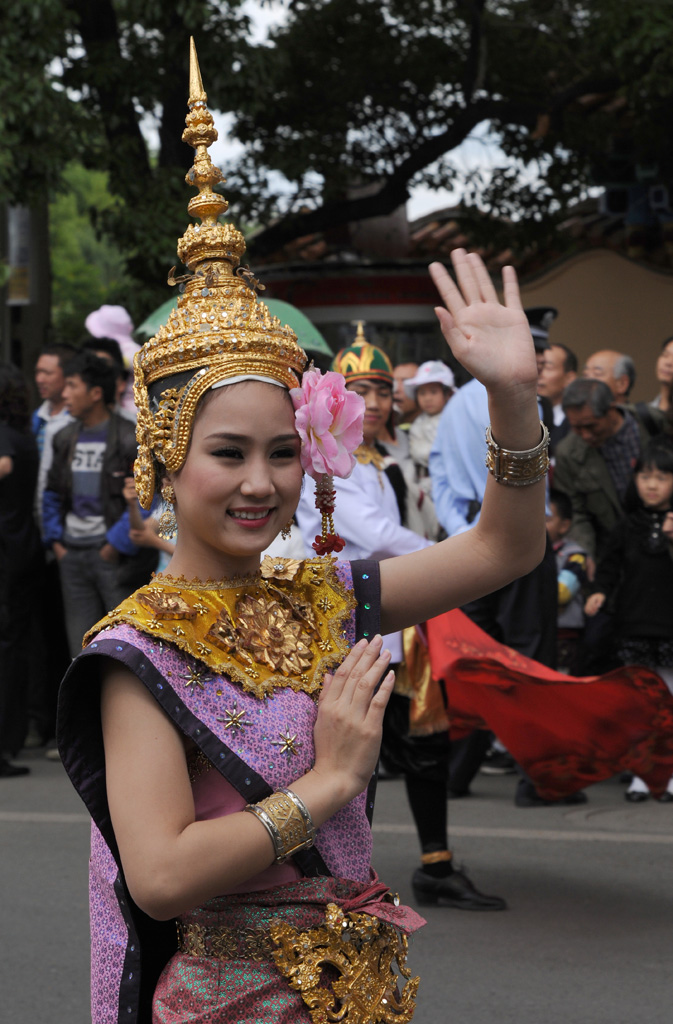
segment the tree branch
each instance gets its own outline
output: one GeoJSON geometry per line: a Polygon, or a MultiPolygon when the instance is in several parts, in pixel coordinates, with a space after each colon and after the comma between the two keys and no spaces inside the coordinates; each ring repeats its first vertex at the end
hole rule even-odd
{"type": "MultiPolygon", "coordinates": [[[[416,148],[390,175],[375,194],[361,198],[329,201],[311,212],[287,214],[249,240],[253,258],[265,258],[295,238],[327,230],[341,224],[389,214],[409,198],[408,185],[413,176],[460,145],[472,129],[482,122],[490,119],[509,120],[532,129],[540,112],[539,107],[515,101],[500,101],[490,98],[475,101],[465,108],[460,109],[447,130],[421,142],[416,148]]],[[[622,83],[617,76],[595,75],[581,79],[554,95],[548,107],[548,115],[556,119],[566,107],[587,93],[615,91],[622,83]]],[[[469,79],[474,82],[479,72],[479,34],[473,22],[473,44],[477,48],[470,53],[477,58],[469,79]]],[[[468,81],[467,73],[463,81],[468,81]]]]}
{"type": "Polygon", "coordinates": [[[604,75],[600,76],[592,75],[574,82],[566,88],[553,95],[548,112],[553,116],[561,112],[561,110],[583,95],[598,93],[612,93],[624,83],[618,76],[613,74],[608,76],[604,75]]]}
{"type": "Polygon", "coordinates": [[[484,99],[459,110],[449,129],[422,142],[391,174],[376,193],[362,198],[329,201],[313,211],[286,215],[249,240],[253,259],[269,255],[297,237],[324,231],[337,225],[391,213],[409,198],[408,184],[414,175],[460,145],[472,129],[485,120],[492,118],[514,118],[520,123],[535,124],[536,111],[521,104],[484,99]]]}

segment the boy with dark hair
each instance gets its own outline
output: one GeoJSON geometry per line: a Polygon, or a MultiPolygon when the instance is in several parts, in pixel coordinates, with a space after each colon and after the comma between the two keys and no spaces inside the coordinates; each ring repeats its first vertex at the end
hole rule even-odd
{"type": "Polygon", "coordinates": [[[90,352],[107,361],[111,361],[123,368],[124,364],[120,346],[118,342],[113,339],[102,337],[100,338],[86,338],[81,345],[81,351],[86,352],[90,352]]]}
{"type": "Polygon", "coordinates": [[[110,414],[108,408],[114,401],[115,393],[115,372],[111,362],[87,351],[82,351],[74,356],[64,367],[64,402],[71,409],[73,402],[73,388],[78,389],[76,378],[86,385],[88,389],[100,388],[100,395],[89,395],[90,403],[97,403],[101,398],[106,408],[105,417],[110,414]]]}
{"type": "Polygon", "coordinates": [[[92,353],[112,365],[115,371],[115,394],[114,411],[125,418],[135,423],[137,418],[135,407],[130,410],[122,404],[130,374],[125,367],[120,345],[115,339],[104,337],[99,338],[88,338],[82,343],[81,351],[92,353]]]}
{"type": "Polygon", "coordinates": [[[54,457],[43,499],[44,541],[58,559],[66,614],[68,640],[71,656],[75,656],[80,647],[83,634],[108,611],[146,581],[156,562],[156,551],[140,549],[130,542],[128,512],[123,493],[124,479],[132,473],[137,450],[134,426],[111,410],[115,397],[115,369],[109,362],[84,351],[65,366],[64,396],[66,405],[75,420],[54,437],[54,457]]]}

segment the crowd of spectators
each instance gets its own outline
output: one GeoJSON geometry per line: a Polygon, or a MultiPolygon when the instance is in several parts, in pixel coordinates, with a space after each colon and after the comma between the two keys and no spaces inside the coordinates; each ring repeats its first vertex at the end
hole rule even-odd
{"type": "MultiPolygon", "coordinates": [[[[35,386],[41,402],[31,415],[28,383],[13,366],[0,367],[0,550],[4,570],[0,584],[0,648],[5,668],[0,685],[0,776],[25,774],[27,765],[11,763],[23,746],[47,746],[47,756],[57,758],[53,743],[58,682],[84,635],[110,609],[151,576],[161,547],[172,547],[157,537],[157,523],[139,508],[132,481],[135,446],[130,366],[135,346],[129,315],[119,306],[94,311],[85,321],[89,335],[77,349],[57,344],[42,351],[35,368],[35,386]]],[[[651,402],[631,402],[637,369],[630,355],[605,348],[592,353],[582,368],[570,347],[548,336],[557,311],[538,307],[528,312],[538,361],[540,416],[551,435],[552,467],[548,500],[548,549],[542,564],[532,573],[462,609],[490,636],[547,666],[575,676],[604,673],[621,664],[641,664],[654,669],[673,691],[673,509],[673,336],[665,339],[655,367],[659,390],[651,402]]],[[[452,372],[442,361],[404,363],[394,368],[392,412],[380,426],[376,443],[387,464],[398,465],[405,496],[403,525],[432,542],[470,529],[479,518],[486,480],[484,433],[489,421],[486,390],[474,379],[457,390],[452,372]]],[[[513,761],[494,735],[480,731],[452,745],[449,787],[454,797],[467,796],[477,772],[515,772],[513,761]]],[[[520,807],[542,804],[531,782],[520,774],[514,799],[520,807]]],[[[647,799],[647,788],[636,779],[627,792],[628,799],[647,799]]]]}
{"type": "Polygon", "coordinates": [[[81,647],[83,635],[113,607],[149,579],[157,559],[157,549],[133,542],[131,533],[145,515],[128,489],[136,453],[134,406],[129,400],[130,359],[139,346],[132,340],[132,323],[123,307],[104,306],[87,317],[88,335],[77,348],[54,344],[40,354],[35,369],[35,386],[41,402],[31,415],[28,382],[15,366],[0,366],[0,546],[2,573],[0,599],[0,653],[3,669],[0,679],[0,777],[14,777],[28,773],[28,766],[12,762],[23,747],[46,747],[47,757],[58,759],[54,741],[58,685],[70,661],[81,647]]]}
{"type": "MultiPolygon", "coordinates": [[[[582,367],[569,346],[548,338],[556,310],[537,309],[528,311],[538,359],[540,417],[550,430],[552,461],[548,499],[548,548],[544,561],[533,573],[462,609],[487,634],[546,666],[576,676],[603,674],[621,665],[640,665],[655,670],[673,693],[673,400],[673,337],[665,339],[655,367],[660,392],[649,402],[632,402],[637,366],[628,354],[606,349],[595,351],[582,367]]],[[[484,433],[489,421],[486,390],[476,381],[445,391],[443,408],[429,419],[424,413],[421,390],[412,387],[437,365],[429,362],[420,367],[404,364],[406,394],[417,399],[415,413],[407,407],[396,431],[413,437],[415,422],[422,425],[425,440],[432,433],[429,456],[414,457],[413,443],[408,456],[418,477],[428,477],[425,493],[432,498],[441,536],[462,533],[478,521],[486,480],[484,433]]],[[[449,792],[456,798],[468,796],[477,771],[516,773],[517,767],[494,735],[478,731],[452,744],[449,792]]],[[[522,808],[545,805],[530,781],[519,771],[514,802],[522,808]]],[[[636,801],[648,798],[647,786],[636,778],[632,780],[625,798],[636,801]]],[[[586,793],[575,793],[572,802],[584,802],[586,793]]],[[[672,784],[662,800],[673,800],[672,784]]]]}

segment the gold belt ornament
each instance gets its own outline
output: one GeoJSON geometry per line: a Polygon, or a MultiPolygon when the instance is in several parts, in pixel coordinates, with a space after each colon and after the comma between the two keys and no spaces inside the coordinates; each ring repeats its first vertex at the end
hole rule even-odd
{"type": "Polygon", "coordinates": [[[308,1009],[313,1024],[407,1024],[412,1020],[419,981],[418,977],[412,979],[406,964],[408,940],[391,925],[365,913],[345,912],[331,902],[326,908],[324,924],[305,931],[298,930],[279,918],[272,919],[266,927],[237,929],[178,923],[179,948],[182,952],[195,957],[214,957],[221,960],[248,959],[259,961],[272,960],[291,988],[299,992],[308,1009]]]}
{"type": "Polygon", "coordinates": [[[222,961],[230,960],[247,959],[259,962],[272,960],[274,944],[268,929],[247,927],[233,929],[229,927],[208,927],[193,923],[184,923],[177,921],[178,949],[184,954],[195,957],[211,957],[222,961]]]}
{"type": "Polygon", "coordinates": [[[280,972],[294,989],[300,992],[314,1024],[407,1024],[413,1017],[419,978],[412,979],[406,964],[408,944],[406,936],[398,934],[393,926],[368,914],[354,912],[346,913],[334,904],[327,904],[325,924],[307,931],[298,931],[284,921],[272,920],[269,925],[271,935],[278,948],[273,951],[273,957],[280,972]],[[322,976],[324,967],[335,969],[339,977],[325,988],[322,976]],[[398,981],[407,979],[399,993],[398,981]],[[399,970],[399,976],[393,969],[394,960],[399,970]]]}

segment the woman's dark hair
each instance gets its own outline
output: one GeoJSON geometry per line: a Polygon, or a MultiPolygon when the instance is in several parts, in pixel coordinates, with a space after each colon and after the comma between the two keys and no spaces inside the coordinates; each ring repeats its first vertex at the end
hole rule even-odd
{"type": "Polygon", "coordinates": [[[88,388],[101,387],[103,395],[103,400],[106,405],[112,405],[115,400],[115,394],[116,372],[114,366],[109,362],[94,355],[90,352],[86,351],[79,354],[66,364],[63,371],[65,377],[79,376],[88,388]]]}
{"type": "Polygon", "coordinates": [[[0,421],[20,431],[28,431],[30,423],[30,409],[28,385],[21,371],[12,364],[5,363],[0,365],[0,421]]]}
{"type": "Polygon", "coordinates": [[[634,468],[634,475],[644,469],[655,469],[661,472],[673,474],[673,443],[664,438],[659,437],[652,440],[645,446],[634,468]]]}

